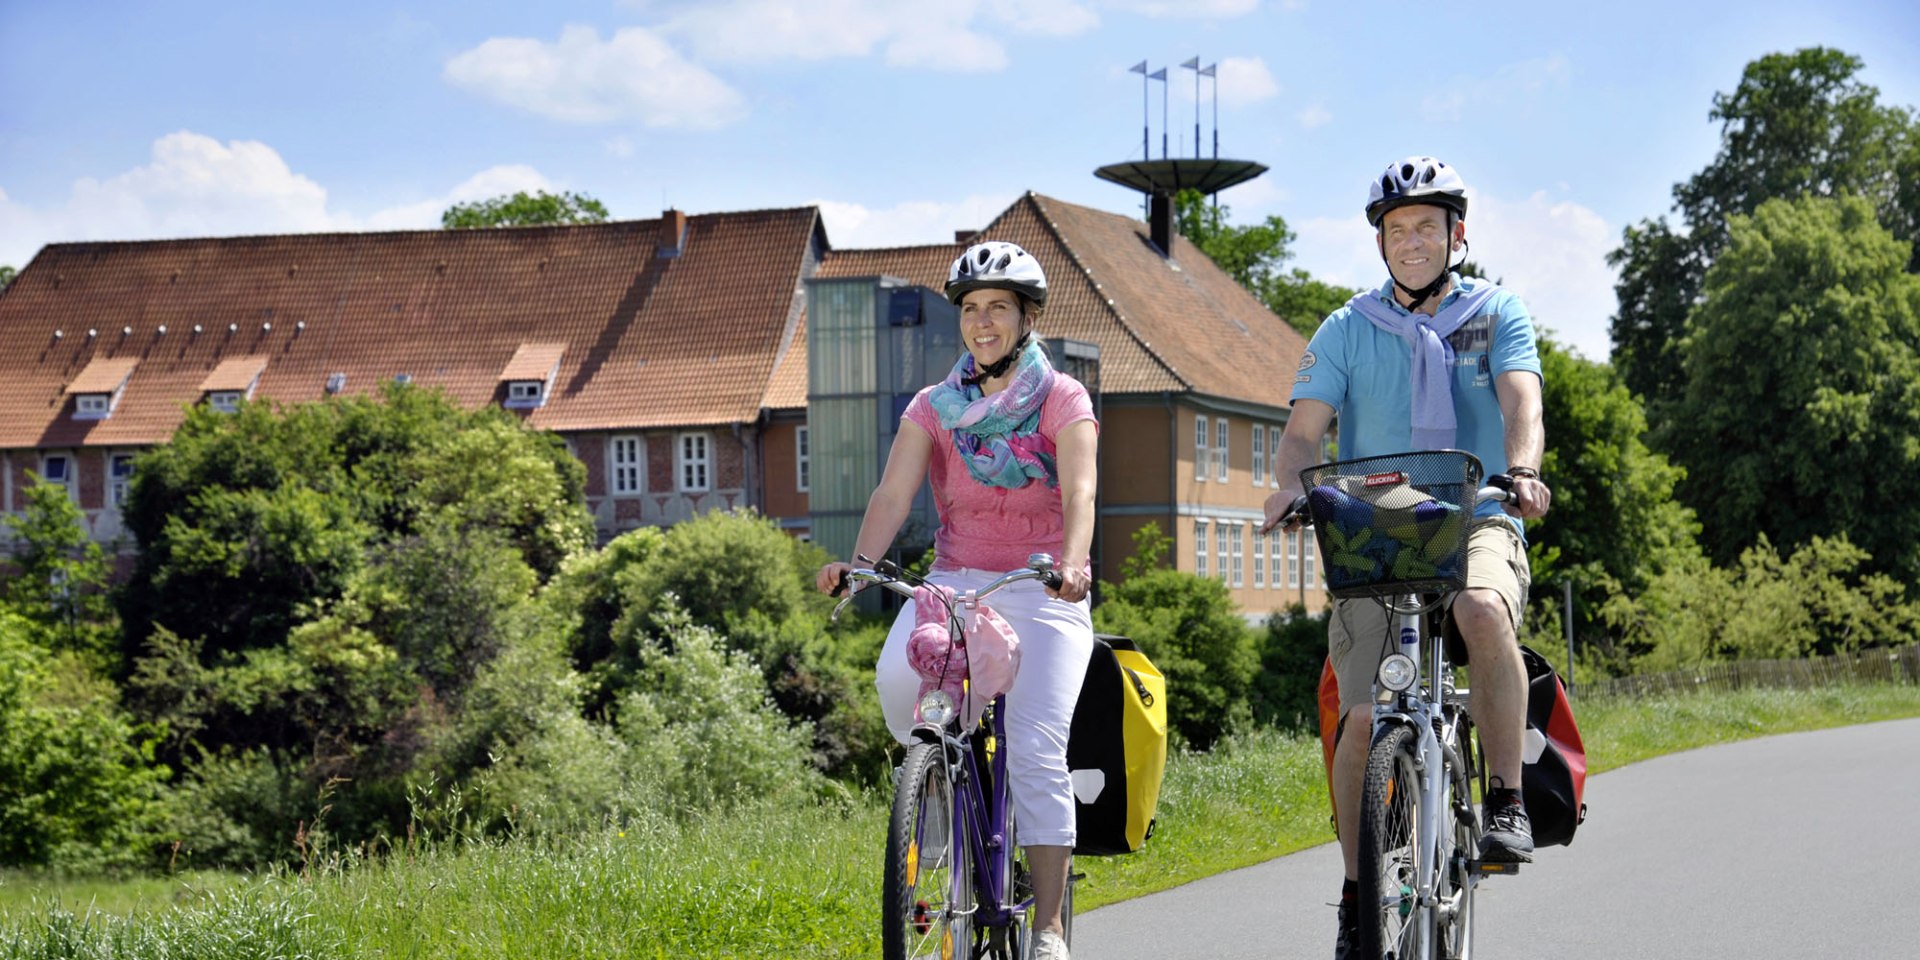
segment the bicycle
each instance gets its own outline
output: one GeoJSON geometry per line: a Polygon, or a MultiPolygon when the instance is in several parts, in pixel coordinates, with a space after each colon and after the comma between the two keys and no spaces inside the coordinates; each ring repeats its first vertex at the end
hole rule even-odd
{"type": "Polygon", "coordinates": [[[1509,501],[1512,479],[1498,474],[1479,487],[1482,466],[1470,453],[1436,451],[1338,461],[1307,468],[1299,475],[1308,494],[1295,500],[1277,524],[1303,517],[1321,539],[1329,592],[1339,598],[1373,597],[1388,607],[1394,643],[1385,643],[1376,675],[1372,730],[1359,811],[1359,956],[1387,960],[1469,960],[1473,949],[1473,893],[1482,876],[1517,873],[1518,864],[1477,860],[1482,829],[1476,801],[1488,787],[1467,705],[1469,689],[1457,686],[1442,630],[1449,600],[1466,585],[1466,543],[1478,500],[1509,501]],[[1389,559],[1373,538],[1398,543],[1389,559]]]}
{"type": "MultiPolygon", "coordinates": [[[[883,956],[888,960],[1023,960],[1031,951],[1035,900],[1024,852],[1017,846],[1007,767],[1004,695],[996,696],[973,726],[962,730],[963,709],[938,687],[920,698],[913,739],[898,770],[885,854],[882,913],[883,956]]],[[[962,614],[1009,584],[1036,579],[1056,589],[1062,581],[1049,554],[1032,554],[1025,569],[1009,572],[983,587],[957,594],[947,608],[948,627],[956,643],[964,638],[962,614]]],[[[879,585],[911,599],[920,581],[886,560],[869,569],[850,569],[843,580],[879,585]]],[[[1073,877],[1071,870],[1062,905],[1063,934],[1070,946],[1073,877]]],[[[834,619],[851,599],[851,595],[834,608],[834,619]]]]}

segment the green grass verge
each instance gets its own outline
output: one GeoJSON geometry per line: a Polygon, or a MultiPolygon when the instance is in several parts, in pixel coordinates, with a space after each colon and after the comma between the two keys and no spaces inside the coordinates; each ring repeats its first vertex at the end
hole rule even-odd
{"type": "MultiPolygon", "coordinates": [[[[64,880],[18,874],[0,875],[0,960],[113,957],[195,958],[340,957],[470,958],[552,956],[592,958],[871,957],[879,952],[874,922],[886,797],[871,793],[803,809],[752,807],[687,823],[637,824],[554,840],[425,847],[372,862],[330,861],[308,876],[208,877],[124,882],[64,880]]],[[[1331,832],[1317,740],[1267,731],[1234,738],[1209,755],[1179,755],[1170,763],[1154,839],[1140,855],[1080,861],[1087,877],[1076,893],[1082,911],[1329,841],[1331,832]]],[[[1920,687],[1864,686],[1810,691],[1762,691],[1575,703],[1594,772],[1657,755],[1755,736],[1920,715],[1920,687]]]]}

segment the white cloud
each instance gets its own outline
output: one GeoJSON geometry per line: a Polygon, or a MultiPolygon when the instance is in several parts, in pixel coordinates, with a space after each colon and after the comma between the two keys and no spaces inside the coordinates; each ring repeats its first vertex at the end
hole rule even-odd
{"type": "Polygon", "coordinates": [[[530,166],[500,166],[479,172],[441,195],[398,205],[363,216],[329,210],[327,189],[293,170],[275,149],[259,141],[221,141],[190,131],[179,131],[154,141],[151,162],[103,180],[87,177],[77,180],[64,204],[43,208],[30,207],[0,194],[0,262],[23,268],[43,244],[62,241],[163,239],[175,237],[434,228],[447,206],[519,191],[554,190],[554,185],[530,166]]]}
{"type": "Polygon", "coordinates": [[[1595,212],[1571,201],[1552,201],[1543,190],[1515,203],[1470,191],[1469,240],[1477,243],[1470,255],[1524,299],[1538,324],[1554,331],[1559,341],[1570,345],[1590,359],[1603,360],[1610,354],[1609,317],[1616,311],[1615,270],[1604,262],[1607,252],[1617,244],[1616,231],[1595,212]]]}
{"type": "MultiPolygon", "coordinates": [[[[1605,360],[1610,353],[1609,318],[1616,310],[1615,271],[1605,263],[1606,253],[1616,245],[1615,231],[1595,212],[1569,200],[1555,201],[1540,191],[1516,203],[1474,191],[1470,193],[1469,256],[1524,299],[1538,324],[1552,330],[1558,339],[1592,360],[1605,360]]],[[[1351,217],[1318,218],[1291,225],[1300,238],[1294,245],[1296,264],[1324,281],[1357,288],[1375,288],[1387,278],[1358,197],[1351,217]]]]}
{"type": "Polygon", "coordinates": [[[982,229],[1017,199],[1017,194],[991,195],[972,195],[960,201],[912,201],[881,209],[874,209],[855,203],[816,199],[831,242],[836,248],[875,248],[953,242],[956,231],[982,229]]]}
{"type": "Polygon", "coordinates": [[[647,9],[662,17],[659,31],[685,44],[700,61],[755,65],[795,60],[804,61],[867,57],[880,54],[889,65],[962,72],[1003,70],[1009,61],[1005,47],[992,35],[1003,32],[1051,36],[1075,36],[1099,26],[1099,16],[1085,0],[950,0],[938,3],[905,3],[889,0],[725,0],[721,2],[650,4],[647,9]]]}
{"type": "Polygon", "coordinates": [[[1230,107],[1242,106],[1271,98],[1279,94],[1282,90],[1261,58],[1229,58],[1221,59],[1218,66],[1219,95],[1222,103],[1230,107]]]}
{"type": "Polygon", "coordinates": [[[1258,7],[1258,0],[1107,0],[1103,5],[1151,17],[1176,17],[1198,19],[1213,19],[1238,17],[1251,12],[1258,7]]]}
{"type": "Polygon", "coordinates": [[[636,27],[620,29],[604,42],[592,27],[566,26],[556,42],[506,37],[493,38],[448,60],[443,75],[452,84],[488,98],[553,120],[585,124],[635,120],[654,127],[716,128],[740,119],[746,113],[742,97],[714,75],[687,60],[651,31],[636,27]]]}
{"type": "Polygon", "coordinates": [[[1322,104],[1316,103],[1297,113],[1297,118],[1302,127],[1306,129],[1314,129],[1330,123],[1333,119],[1333,114],[1322,104]]]}
{"type": "Polygon", "coordinates": [[[622,159],[631,158],[636,152],[636,146],[631,138],[623,135],[611,138],[604,143],[604,147],[609,155],[622,159]]]}
{"type": "Polygon", "coordinates": [[[1565,56],[1557,55],[1503,65],[1490,76],[1478,77],[1458,75],[1449,80],[1444,91],[1423,97],[1422,111],[1428,120],[1448,122],[1464,119],[1469,111],[1502,108],[1509,110],[1530,100],[1549,87],[1563,88],[1569,80],[1572,66],[1565,56]]]}

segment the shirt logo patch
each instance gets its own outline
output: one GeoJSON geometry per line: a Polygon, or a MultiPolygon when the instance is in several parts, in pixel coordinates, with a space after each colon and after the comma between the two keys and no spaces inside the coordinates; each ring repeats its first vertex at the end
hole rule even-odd
{"type": "Polygon", "coordinates": [[[1298,369],[1304,371],[1314,366],[1317,362],[1317,357],[1310,351],[1306,351],[1303,355],[1299,363],[1298,369]]]}
{"type": "Polygon", "coordinates": [[[1297,384],[1302,383],[1310,383],[1312,378],[1307,374],[1299,374],[1294,382],[1297,384]]]}

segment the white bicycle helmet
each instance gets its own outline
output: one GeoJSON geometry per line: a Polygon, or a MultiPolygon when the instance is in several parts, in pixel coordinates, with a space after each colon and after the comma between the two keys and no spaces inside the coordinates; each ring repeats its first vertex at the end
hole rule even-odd
{"type": "Polygon", "coordinates": [[[1370,224],[1376,228],[1386,213],[1398,207],[1415,204],[1434,204],[1451,210],[1463,221],[1468,213],[1464,182],[1454,169],[1428,155],[1407,158],[1391,165],[1371,185],[1365,212],[1370,224]]]}
{"type": "Polygon", "coordinates": [[[1046,278],[1037,260],[1016,244],[1003,241],[990,241],[971,246],[952,264],[944,292],[951,302],[958,304],[968,292],[978,289],[989,288],[1009,290],[1031,299],[1038,306],[1045,306],[1047,291],[1046,278]]]}

